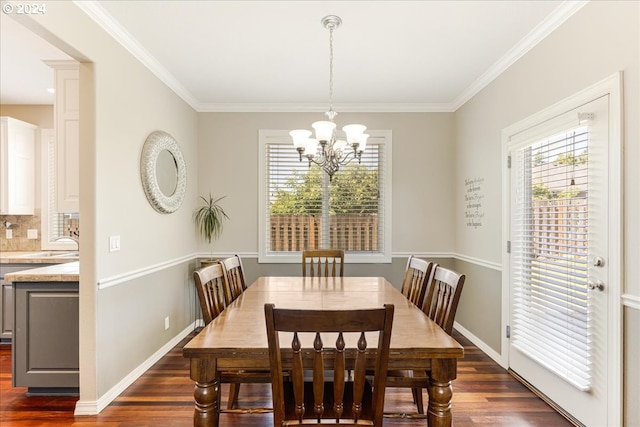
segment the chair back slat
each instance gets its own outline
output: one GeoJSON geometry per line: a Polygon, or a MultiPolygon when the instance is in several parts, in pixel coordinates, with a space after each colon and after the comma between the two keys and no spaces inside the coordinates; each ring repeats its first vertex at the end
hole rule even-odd
{"type": "Polygon", "coordinates": [[[194,271],[194,279],[199,299],[205,325],[209,323],[218,316],[227,305],[226,293],[227,285],[224,273],[221,264],[216,263],[194,271]]]}
{"type": "Polygon", "coordinates": [[[423,304],[429,277],[434,267],[434,263],[412,256],[408,258],[405,275],[401,290],[402,294],[414,304],[421,308],[423,304]]]}
{"type": "Polygon", "coordinates": [[[438,265],[435,269],[427,291],[423,308],[424,313],[440,326],[446,332],[451,335],[456,312],[462,290],[465,280],[465,275],[456,272],[438,265]]]}
{"type": "Polygon", "coordinates": [[[344,273],[344,251],[335,249],[323,249],[321,250],[306,250],[302,252],[302,273],[303,277],[343,277],[344,273]]]}
{"type": "Polygon", "coordinates": [[[246,283],[242,261],[238,254],[221,261],[225,274],[228,286],[227,296],[227,300],[229,303],[235,300],[246,288],[246,283]]]}
{"type": "Polygon", "coordinates": [[[276,309],[273,304],[265,304],[265,315],[272,380],[272,394],[274,406],[274,425],[281,426],[295,425],[312,419],[319,423],[323,420],[330,419],[341,425],[359,425],[382,426],[384,399],[394,307],[389,305],[376,309],[346,310],[310,310],[276,309]],[[367,381],[367,358],[371,361],[371,351],[375,351],[374,377],[372,386],[367,381]],[[291,358],[291,381],[283,382],[283,359],[291,358]],[[359,333],[357,343],[352,348],[347,347],[345,334],[359,333]],[[301,334],[313,334],[312,348],[303,348],[301,334]],[[290,347],[280,347],[280,339],[288,335],[282,333],[292,333],[290,347]],[[377,344],[369,347],[366,337],[371,333],[377,334],[377,344]],[[311,383],[305,383],[305,367],[313,370],[311,383]],[[331,338],[328,346],[323,341],[323,334],[337,334],[337,338],[331,338]],[[353,369],[353,383],[346,380],[345,369],[353,369]],[[325,381],[325,373],[328,368],[332,373],[332,381],[325,381]],[[347,360],[351,360],[353,365],[347,366],[347,360]]]}

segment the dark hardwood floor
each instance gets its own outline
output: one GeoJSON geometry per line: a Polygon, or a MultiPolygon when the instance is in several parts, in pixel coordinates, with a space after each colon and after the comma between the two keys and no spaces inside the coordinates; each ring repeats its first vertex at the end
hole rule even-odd
{"type": "MultiPolygon", "coordinates": [[[[189,378],[189,361],[182,357],[181,348],[187,342],[187,338],[159,361],[97,416],[73,416],[76,397],[25,397],[25,388],[11,388],[11,345],[0,345],[0,427],[62,426],[85,427],[93,426],[116,427],[124,426],[133,427],[192,426],[193,404],[193,383],[189,378]]],[[[458,379],[454,381],[453,420],[456,427],[486,426],[513,427],[523,426],[559,427],[573,425],[516,380],[481,351],[455,331],[454,336],[465,348],[465,358],[458,364],[458,379]]],[[[267,427],[273,424],[271,413],[261,414],[220,414],[221,426],[252,427],[267,427]]],[[[240,406],[271,406],[269,385],[243,385],[240,392],[240,406]]],[[[385,406],[386,411],[412,411],[411,393],[402,389],[388,389],[385,406]]],[[[399,427],[427,426],[426,420],[395,419],[385,418],[384,426],[399,427]]],[[[223,402],[226,402],[227,385],[223,385],[223,402]]]]}

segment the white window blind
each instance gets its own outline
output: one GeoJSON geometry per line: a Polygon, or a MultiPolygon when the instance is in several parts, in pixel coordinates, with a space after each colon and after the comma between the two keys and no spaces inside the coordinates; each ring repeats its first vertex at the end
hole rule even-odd
{"type": "Polygon", "coordinates": [[[42,146],[43,177],[42,184],[42,216],[41,220],[42,240],[41,245],[42,249],[74,249],[77,245],[70,241],[59,241],[57,239],[63,236],[73,236],[77,238],[79,235],[79,212],[63,213],[57,211],[56,201],[57,197],[56,186],[57,173],[56,172],[56,145],[53,136],[53,130],[42,130],[43,145],[42,146]]]}
{"type": "Polygon", "coordinates": [[[56,154],[54,141],[52,141],[47,145],[48,153],[48,166],[47,170],[48,174],[47,180],[48,188],[48,200],[50,201],[47,205],[47,212],[49,223],[49,232],[47,238],[49,241],[53,241],[58,237],[63,235],[63,215],[58,213],[55,205],[56,195],[56,154]]]}
{"type": "Polygon", "coordinates": [[[512,320],[512,345],[579,389],[585,391],[591,388],[591,359],[589,301],[587,285],[588,273],[588,231],[589,222],[588,199],[588,127],[577,127],[512,151],[512,166],[516,178],[515,211],[512,220],[511,246],[514,314],[512,320]]]}
{"type": "MultiPolygon", "coordinates": [[[[367,262],[367,257],[372,257],[379,262],[390,253],[389,223],[390,215],[390,174],[387,154],[390,147],[386,137],[372,135],[367,142],[367,148],[362,155],[360,163],[355,159],[343,167],[330,180],[327,174],[314,164],[310,166],[306,157],[301,161],[289,138],[273,138],[264,143],[264,184],[263,211],[261,235],[261,255],[265,257],[292,254],[297,254],[304,249],[333,248],[343,249],[348,255],[363,257],[362,262],[367,262]]],[[[300,262],[297,255],[295,261],[300,262]]]]}

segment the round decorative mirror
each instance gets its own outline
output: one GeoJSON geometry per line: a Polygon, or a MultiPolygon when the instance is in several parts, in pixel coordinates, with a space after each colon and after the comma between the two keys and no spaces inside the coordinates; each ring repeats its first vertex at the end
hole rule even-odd
{"type": "Polygon", "coordinates": [[[156,165],[156,177],[160,191],[166,196],[169,197],[174,194],[177,187],[177,182],[178,178],[177,171],[177,164],[175,158],[169,150],[163,150],[159,153],[156,165]]]}
{"type": "Polygon", "coordinates": [[[148,136],[143,147],[141,159],[141,179],[146,196],[153,208],[159,212],[168,213],[176,211],[181,205],[185,195],[186,187],[186,165],[177,141],[168,133],[161,131],[155,131],[148,136]]]}

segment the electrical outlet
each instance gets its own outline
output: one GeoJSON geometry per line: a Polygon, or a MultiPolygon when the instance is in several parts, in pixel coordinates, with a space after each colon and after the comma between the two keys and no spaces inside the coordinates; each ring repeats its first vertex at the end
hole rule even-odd
{"type": "Polygon", "coordinates": [[[38,229],[28,229],[27,232],[27,239],[37,239],[38,237],[38,229]]]}
{"type": "Polygon", "coordinates": [[[165,316],[164,322],[165,330],[168,330],[170,326],[170,319],[168,315],[166,318],[165,316]]]}
{"type": "Polygon", "coordinates": [[[13,230],[9,229],[7,229],[6,232],[6,239],[12,239],[13,235],[13,230]]]}

